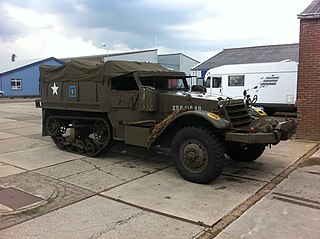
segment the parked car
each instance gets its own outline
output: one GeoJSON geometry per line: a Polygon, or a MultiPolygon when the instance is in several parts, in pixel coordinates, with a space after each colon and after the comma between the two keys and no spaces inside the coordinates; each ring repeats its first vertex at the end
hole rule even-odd
{"type": "Polygon", "coordinates": [[[5,95],[4,91],[0,90],[0,96],[4,96],[5,95]]]}

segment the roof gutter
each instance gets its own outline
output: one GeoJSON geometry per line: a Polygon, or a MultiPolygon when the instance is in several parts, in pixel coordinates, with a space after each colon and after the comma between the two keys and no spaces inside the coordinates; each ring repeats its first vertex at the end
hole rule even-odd
{"type": "Polygon", "coordinates": [[[300,14],[296,15],[298,16],[298,19],[315,19],[320,18],[320,13],[310,13],[306,14],[300,14]]]}

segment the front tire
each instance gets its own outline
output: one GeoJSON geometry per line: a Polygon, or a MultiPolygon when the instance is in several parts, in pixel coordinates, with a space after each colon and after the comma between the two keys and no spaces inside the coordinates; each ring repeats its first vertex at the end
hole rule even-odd
{"type": "Polygon", "coordinates": [[[251,162],[259,158],[263,153],[265,149],[266,145],[264,144],[252,144],[236,143],[232,143],[234,142],[227,144],[226,154],[232,159],[237,161],[246,162],[251,162]]]}
{"type": "Polygon", "coordinates": [[[186,180],[197,183],[209,183],[218,177],[222,172],[224,165],[224,157],[223,148],[219,140],[209,129],[194,127],[184,127],[174,136],[171,147],[175,166],[180,175],[186,180]]]}

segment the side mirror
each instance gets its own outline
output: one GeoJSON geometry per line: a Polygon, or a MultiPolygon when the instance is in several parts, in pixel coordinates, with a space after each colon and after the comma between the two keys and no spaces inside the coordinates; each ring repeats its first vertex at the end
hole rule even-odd
{"type": "Polygon", "coordinates": [[[246,97],[247,95],[247,91],[245,89],[243,92],[243,96],[246,97]]]}

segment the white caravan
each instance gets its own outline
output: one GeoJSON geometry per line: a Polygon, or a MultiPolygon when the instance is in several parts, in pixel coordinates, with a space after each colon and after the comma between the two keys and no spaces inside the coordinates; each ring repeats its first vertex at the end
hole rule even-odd
{"type": "Polygon", "coordinates": [[[284,62],[260,63],[225,65],[208,70],[205,76],[204,84],[207,89],[207,95],[213,94],[224,95],[232,98],[243,97],[243,91],[247,89],[247,94],[251,94],[251,99],[256,94],[258,98],[255,105],[264,107],[269,113],[273,113],[278,110],[296,110],[297,86],[297,77],[298,63],[294,61],[282,61],[284,62]]]}

